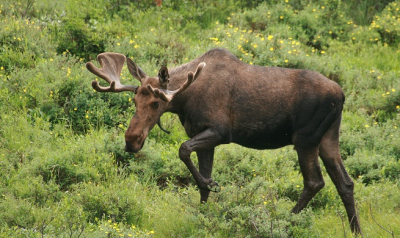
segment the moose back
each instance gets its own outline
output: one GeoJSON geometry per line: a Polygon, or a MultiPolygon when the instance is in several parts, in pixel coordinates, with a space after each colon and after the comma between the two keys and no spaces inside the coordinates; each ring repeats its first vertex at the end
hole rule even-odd
{"type": "Polygon", "coordinates": [[[150,77],[129,58],[117,53],[104,53],[97,56],[101,69],[90,62],[86,65],[89,71],[106,80],[110,85],[106,87],[100,86],[97,80],[91,83],[95,90],[101,92],[114,92],[131,91],[135,93],[134,101],[136,106],[136,111],[125,134],[126,152],[138,152],[142,147],[149,132],[158,122],[164,112],[171,112],[177,114],[190,140],[183,143],[179,150],[179,156],[193,176],[200,191],[201,202],[206,202],[211,191],[218,190],[219,186],[211,177],[215,147],[221,144],[236,143],[243,146],[256,149],[273,149],[294,144],[304,181],[304,189],[292,212],[297,213],[301,211],[324,185],[324,181],[319,163],[318,156],[322,160],[330,177],[334,183],[346,209],[352,232],[361,233],[355,207],[353,192],[354,185],[343,165],[339,149],[339,131],[343,106],[345,99],[343,91],[338,84],[314,71],[273,67],[264,67],[245,64],[227,50],[217,48],[209,51],[190,62],[172,69],[161,68],[156,77],[150,77]],[[121,85],[120,74],[126,60],[131,75],[141,82],[141,86],[121,85]],[[197,152],[199,166],[198,170],[190,159],[191,152],[197,152]]]}

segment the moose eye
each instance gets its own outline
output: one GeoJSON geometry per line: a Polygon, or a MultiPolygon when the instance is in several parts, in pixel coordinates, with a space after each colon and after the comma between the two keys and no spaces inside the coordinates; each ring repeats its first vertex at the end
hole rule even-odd
{"type": "Polygon", "coordinates": [[[159,106],[159,102],[156,101],[151,103],[151,107],[154,109],[158,109],[159,106]]]}

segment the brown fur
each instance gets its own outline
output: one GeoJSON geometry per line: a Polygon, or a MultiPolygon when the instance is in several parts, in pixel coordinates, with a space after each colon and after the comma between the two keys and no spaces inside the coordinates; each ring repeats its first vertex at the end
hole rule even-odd
{"type": "Polygon", "coordinates": [[[293,144],[298,154],[300,166],[304,179],[304,190],[292,212],[296,213],[304,209],[316,193],[325,185],[319,165],[318,156],[320,156],[345,205],[352,230],[359,233],[361,231],[355,209],[353,193],[353,183],[343,165],[339,150],[339,130],[343,106],[345,99],[343,91],[338,84],[316,72],[307,70],[254,66],[244,63],[225,49],[213,49],[193,61],[170,70],[163,68],[157,77],[149,77],[132,61],[128,60],[129,71],[143,84],[137,90],[135,101],[137,110],[126,133],[126,151],[137,152],[142,148],[147,134],[157,122],[164,112],[171,112],[178,115],[187,134],[191,139],[182,144],[179,153],[180,158],[186,165],[194,177],[199,188],[202,202],[207,201],[210,190],[218,190],[218,184],[211,179],[211,174],[213,162],[214,148],[220,144],[235,143],[254,149],[273,149],[293,144]],[[198,154],[199,171],[189,157],[193,150],[198,154]],[[174,95],[173,91],[179,89],[184,85],[191,85],[174,95]],[[207,65],[203,70],[202,61],[207,65]],[[189,79],[194,77],[193,84],[189,79]]]}

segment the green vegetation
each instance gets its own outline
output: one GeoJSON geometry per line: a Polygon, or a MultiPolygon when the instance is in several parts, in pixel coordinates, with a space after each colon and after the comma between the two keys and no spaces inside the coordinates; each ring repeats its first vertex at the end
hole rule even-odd
{"type": "MultiPolygon", "coordinates": [[[[345,91],[346,99],[341,134],[341,152],[347,169],[355,182],[355,195],[364,237],[389,237],[400,234],[400,1],[316,0],[221,0],[215,1],[165,0],[160,8],[152,1],[102,0],[58,1],[35,0],[4,0],[0,5],[0,237],[325,237],[352,236],[342,204],[334,186],[324,171],[326,186],[312,201],[305,211],[297,215],[289,214],[302,189],[302,179],[293,147],[267,151],[256,151],[233,145],[217,147],[213,177],[222,187],[221,193],[211,193],[209,203],[200,205],[198,192],[190,173],[178,157],[179,146],[187,138],[176,116],[168,113],[161,118],[164,127],[172,132],[169,136],[156,127],[152,130],[142,151],[133,155],[124,152],[124,132],[135,110],[130,93],[104,94],[94,92],[89,83],[96,77],[86,70],[85,63],[105,51],[119,52],[133,58],[147,73],[155,76],[161,64],[172,66],[187,62],[215,47],[227,48],[248,64],[310,69],[318,71],[340,84],[345,91]]],[[[127,84],[138,84],[124,68],[122,79],[127,84]]]]}

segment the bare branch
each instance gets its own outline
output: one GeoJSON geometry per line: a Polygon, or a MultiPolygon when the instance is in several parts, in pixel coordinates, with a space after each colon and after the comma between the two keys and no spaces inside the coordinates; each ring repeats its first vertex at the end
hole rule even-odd
{"type": "Polygon", "coordinates": [[[390,231],[385,228],[377,222],[373,216],[371,204],[370,205],[370,209],[371,217],[373,220],[379,227],[387,232],[392,235],[393,238],[395,237],[394,234],[394,232],[392,231],[390,231]]]}
{"type": "Polygon", "coordinates": [[[34,0],[28,0],[27,3],[27,5],[25,10],[22,14],[21,12],[21,18],[25,18],[25,17],[32,6],[33,6],[34,0]]]}

